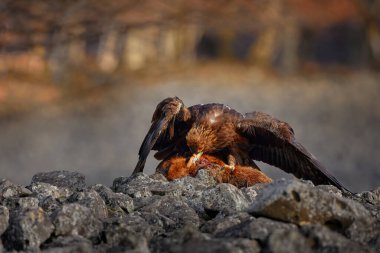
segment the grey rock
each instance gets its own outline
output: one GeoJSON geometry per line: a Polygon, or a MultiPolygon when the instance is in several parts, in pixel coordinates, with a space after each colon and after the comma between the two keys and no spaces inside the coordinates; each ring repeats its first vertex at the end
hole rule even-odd
{"type": "Polygon", "coordinates": [[[153,237],[153,233],[152,228],[144,218],[137,214],[128,214],[125,218],[117,217],[112,218],[106,221],[104,225],[103,236],[104,243],[113,245],[117,245],[123,241],[125,236],[127,236],[130,231],[141,236],[149,240],[153,237]]]}
{"type": "Polygon", "coordinates": [[[59,187],[48,183],[40,182],[33,182],[32,184],[28,186],[28,190],[29,188],[33,194],[32,196],[36,197],[37,198],[42,202],[45,198],[50,197],[57,200],[61,202],[65,201],[73,192],[73,191],[66,187],[59,187]]]}
{"type": "Polygon", "coordinates": [[[207,240],[211,237],[202,233],[192,226],[183,226],[182,228],[157,236],[151,240],[150,245],[151,251],[159,253],[160,252],[177,252],[181,250],[181,246],[187,241],[192,240],[207,240]]]}
{"type": "Polygon", "coordinates": [[[50,216],[57,210],[61,208],[62,204],[61,202],[56,199],[52,197],[47,197],[45,198],[39,202],[39,206],[50,216]]]}
{"type": "Polygon", "coordinates": [[[139,210],[142,214],[142,217],[148,217],[147,214],[152,214],[158,217],[161,222],[163,223],[165,230],[171,230],[179,228],[188,225],[198,227],[200,224],[199,218],[196,212],[186,204],[183,197],[170,196],[164,196],[158,199],[156,199],[150,204],[145,206],[139,210]]]}
{"type": "Polygon", "coordinates": [[[146,187],[142,187],[144,188],[141,188],[137,191],[133,191],[132,189],[132,193],[130,195],[131,197],[136,199],[145,198],[153,196],[152,192],[146,187]]]}
{"type": "Polygon", "coordinates": [[[148,177],[156,181],[168,182],[167,178],[162,174],[160,173],[155,173],[151,175],[148,177]]]}
{"type": "Polygon", "coordinates": [[[182,229],[180,229],[161,237],[157,238],[151,242],[151,246],[152,252],[161,252],[178,253],[182,252],[189,253],[223,253],[246,252],[253,253],[260,252],[260,248],[257,242],[251,240],[245,239],[215,239],[208,236],[199,232],[193,228],[189,227],[185,227],[182,229]]]}
{"type": "Polygon", "coordinates": [[[267,246],[270,252],[275,253],[286,253],[290,252],[299,253],[303,253],[314,252],[312,248],[312,242],[305,238],[301,233],[296,230],[292,230],[288,231],[284,230],[275,230],[270,236],[268,240],[268,244],[267,246]]]}
{"type": "Polygon", "coordinates": [[[187,176],[172,181],[172,184],[178,186],[182,191],[182,196],[190,198],[194,197],[194,195],[200,195],[202,191],[210,187],[205,183],[199,179],[193,177],[187,176]]]}
{"type": "Polygon", "coordinates": [[[59,236],[60,235],[64,236],[79,235],[90,239],[98,237],[100,233],[103,228],[103,223],[97,218],[93,216],[92,212],[89,208],[76,203],[69,204],[64,204],[60,210],[58,210],[52,214],[52,220],[55,227],[55,235],[59,236]]]}
{"type": "Polygon", "coordinates": [[[0,203],[5,199],[13,197],[20,197],[29,196],[33,193],[31,191],[26,188],[22,186],[17,185],[10,181],[5,179],[0,179],[0,203]]]}
{"type": "Polygon", "coordinates": [[[2,235],[4,231],[5,231],[8,226],[9,216],[9,212],[8,208],[4,206],[0,206],[0,235],[2,235]]]}
{"type": "Polygon", "coordinates": [[[9,225],[7,229],[2,236],[2,238],[4,245],[7,250],[37,250],[42,243],[49,238],[54,229],[54,227],[49,218],[41,208],[35,208],[37,209],[21,210],[18,212],[11,212],[9,223],[9,225]]]}
{"type": "Polygon", "coordinates": [[[371,204],[379,206],[380,204],[380,186],[372,191],[366,191],[358,195],[361,197],[365,200],[371,203],[371,204]]]}
{"type": "Polygon", "coordinates": [[[110,222],[106,223],[105,228],[103,232],[103,237],[104,243],[108,245],[108,252],[123,252],[127,251],[140,252],[149,252],[147,236],[150,236],[150,228],[142,218],[142,220],[134,219],[125,219],[123,220],[117,219],[110,222]]]}
{"type": "Polygon", "coordinates": [[[152,237],[165,233],[165,231],[175,227],[175,222],[166,216],[162,215],[158,212],[154,213],[146,212],[139,212],[139,215],[146,221],[150,228],[150,231],[152,235],[152,237]]]}
{"type": "Polygon", "coordinates": [[[31,197],[11,197],[6,199],[2,202],[11,210],[22,209],[22,210],[29,209],[38,208],[39,204],[39,202],[37,198],[31,197]]]}
{"type": "Polygon", "coordinates": [[[247,188],[242,188],[240,189],[250,204],[251,203],[256,200],[256,198],[258,194],[256,187],[245,187],[247,188]]]}
{"type": "Polygon", "coordinates": [[[376,235],[376,220],[364,206],[357,202],[349,199],[340,197],[296,180],[279,180],[266,186],[253,204],[249,207],[249,212],[255,215],[261,215],[272,218],[297,224],[316,223],[325,225],[332,229],[345,234],[350,238],[365,243],[376,235]]]}
{"type": "Polygon", "coordinates": [[[134,198],[141,198],[148,197],[152,195],[161,195],[161,196],[169,194],[172,195],[177,195],[177,196],[181,195],[180,188],[176,185],[169,183],[170,182],[160,180],[160,179],[156,180],[143,173],[139,173],[128,177],[122,177],[115,179],[113,183],[113,187],[112,187],[115,192],[120,192],[129,195],[134,198]]]}
{"type": "Polygon", "coordinates": [[[196,240],[190,240],[186,242],[178,248],[178,250],[173,252],[199,253],[234,253],[238,252],[253,253],[257,253],[261,252],[259,244],[255,241],[250,240],[246,239],[242,239],[226,239],[196,240]],[[195,248],[194,245],[198,245],[195,248]]]}
{"type": "Polygon", "coordinates": [[[76,172],[66,171],[62,170],[60,171],[44,172],[34,175],[32,179],[32,183],[31,184],[39,182],[47,183],[51,185],[57,186],[59,188],[66,188],[74,192],[74,191],[78,191],[83,190],[86,186],[85,181],[85,177],[83,174],[76,172]]]}
{"type": "Polygon", "coordinates": [[[239,212],[231,215],[226,216],[224,215],[218,215],[213,219],[208,221],[202,225],[200,230],[205,233],[218,233],[234,226],[240,224],[244,221],[250,220],[254,220],[254,217],[253,217],[247,213],[243,212],[239,212]]]}
{"type": "Polygon", "coordinates": [[[69,202],[73,203],[77,203],[81,205],[86,206],[91,212],[93,216],[99,219],[103,220],[107,218],[108,216],[108,212],[107,207],[104,201],[97,191],[93,190],[89,189],[91,190],[86,190],[82,192],[77,192],[70,196],[68,200],[69,202]]]}
{"type": "Polygon", "coordinates": [[[276,231],[286,231],[295,230],[298,228],[294,224],[286,223],[278,221],[272,220],[266,218],[260,217],[256,219],[252,217],[251,219],[247,219],[239,224],[228,228],[216,234],[216,237],[229,238],[245,238],[257,240],[262,241],[266,241],[269,235],[276,231]]]}
{"type": "Polygon", "coordinates": [[[306,225],[301,227],[301,231],[309,240],[313,242],[313,247],[319,249],[316,251],[321,252],[349,253],[353,253],[370,252],[370,249],[363,245],[361,245],[353,241],[346,238],[340,234],[331,230],[324,226],[318,224],[314,225],[306,225]]]}
{"type": "Polygon", "coordinates": [[[197,171],[196,178],[200,180],[202,183],[208,187],[213,187],[217,185],[217,183],[212,175],[208,170],[201,169],[197,171]]]}
{"type": "Polygon", "coordinates": [[[330,185],[318,185],[314,187],[321,190],[322,190],[330,194],[332,194],[338,197],[343,197],[342,193],[337,187],[330,185]]]}
{"type": "Polygon", "coordinates": [[[359,198],[359,200],[355,199],[364,205],[369,212],[371,212],[372,215],[377,218],[378,222],[380,222],[380,187],[372,191],[367,191],[357,195],[359,198]]]}
{"type": "Polygon", "coordinates": [[[181,196],[185,197],[185,202],[192,208],[197,212],[200,217],[207,219],[208,217],[204,209],[202,201],[202,194],[204,190],[210,187],[204,182],[197,178],[186,176],[172,181],[172,184],[174,184],[180,187],[182,193],[181,196]]]}
{"type": "Polygon", "coordinates": [[[42,252],[45,253],[76,253],[74,252],[83,253],[89,253],[96,252],[93,247],[91,241],[81,236],[70,236],[64,237],[60,236],[55,238],[50,242],[41,246],[43,248],[42,252]]]}
{"type": "Polygon", "coordinates": [[[65,187],[57,187],[57,186],[42,182],[33,182],[27,187],[32,191],[32,196],[39,200],[39,206],[50,216],[55,210],[59,209],[69,196],[73,194],[73,190],[65,187]]]}
{"type": "Polygon", "coordinates": [[[223,184],[218,184],[215,188],[211,188],[204,191],[202,195],[202,202],[205,209],[209,211],[219,212],[230,213],[243,210],[247,208],[249,204],[248,200],[246,198],[240,190],[233,185],[229,184],[221,183],[223,184]]]}
{"type": "Polygon", "coordinates": [[[135,210],[139,210],[145,206],[150,204],[154,202],[154,201],[159,199],[163,197],[158,195],[157,195],[153,195],[148,197],[142,198],[135,198],[133,199],[134,207],[135,210]]]}
{"type": "Polygon", "coordinates": [[[375,252],[380,252],[380,236],[376,238],[375,238],[371,241],[370,241],[368,245],[370,246],[374,253],[375,252]]]}
{"type": "Polygon", "coordinates": [[[109,216],[113,217],[120,216],[125,216],[127,212],[128,213],[129,213],[133,212],[134,208],[134,204],[133,199],[129,196],[125,194],[121,193],[116,193],[114,192],[109,188],[103,185],[99,184],[98,184],[90,188],[98,192],[101,197],[102,197],[104,201],[107,206],[109,216]]]}

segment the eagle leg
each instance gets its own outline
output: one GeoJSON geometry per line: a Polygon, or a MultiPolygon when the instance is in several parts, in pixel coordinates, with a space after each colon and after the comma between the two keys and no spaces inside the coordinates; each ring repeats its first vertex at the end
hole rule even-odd
{"type": "Polygon", "coordinates": [[[228,166],[227,164],[225,165],[224,166],[225,169],[230,169],[228,170],[233,171],[235,170],[236,160],[235,156],[234,156],[231,154],[229,154],[227,160],[228,158],[228,166]]]}

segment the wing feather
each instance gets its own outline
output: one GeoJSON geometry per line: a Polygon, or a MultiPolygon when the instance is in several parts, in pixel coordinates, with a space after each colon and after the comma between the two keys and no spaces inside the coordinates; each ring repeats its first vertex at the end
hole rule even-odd
{"type": "Polygon", "coordinates": [[[152,124],[146,136],[145,137],[139,150],[139,159],[137,164],[133,172],[135,174],[143,171],[145,164],[147,158],[151,150],[164,150],[174,142],[177,136],[176,133],[177,133],[182,130],[180,128],[184,126],[184,122],[188,121],[191,117],[189,110],[185,107],[182,101],[176,97],[168,98],[164,100],[158,104],[152,118],[152,124]],[[178,132],[176,128],[176,127],[178,127],[178,132]]]}
{"type": "Polygon", "coordinates": [[[286,172],[294,174],[296,177],[310,180],[315,184],[331,184],[343,190],[349,191],[339,183],[336,178],[331,175],[317,160],[314,156],[310,153],[299,143],[295,139],[293,130],[288,123],[276,119],[267,114],[259,112],[246,113],[237,125],[237,131],[248,139],[251,145],[250,153],[251,159],[262,161],[280,168],[286,172]]]}

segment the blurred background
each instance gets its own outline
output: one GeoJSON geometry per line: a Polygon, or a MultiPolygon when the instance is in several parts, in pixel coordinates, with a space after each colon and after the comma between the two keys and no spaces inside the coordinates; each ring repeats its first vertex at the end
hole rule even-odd
{"type": "MultiPolygon", "coordinates": [[[[227,104],[242,113],[257,110],[269,113],[291,124],[299,140],[345,185],[353,191],[364,191],[380,186],[380,72],[380,0],[236,0],[232,1],[170,0],[79,1],[1,0],[0,5],[0,178],[6,178],[18,183],[27,184],[36,172],[65,169],[79,171],[86,175],[88,184],[102,183],[110,185],[115,177],[130,175],[137,161],[138,149],[149,127],[152,114],[157,104],[166,97],[179,96],[188,106],[199,103],[218,102],[227,104]]],[[[290,176],[275,168],[263,165],[263,170],[274,178],[290,176]]],[[[158,162],[150,154],[145,170],[152,174],[158,162]]]]}

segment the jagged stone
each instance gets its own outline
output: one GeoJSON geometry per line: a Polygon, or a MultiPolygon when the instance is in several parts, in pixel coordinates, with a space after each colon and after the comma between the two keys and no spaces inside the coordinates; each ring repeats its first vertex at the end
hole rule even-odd
{"type": "Polygon", "coordinates": [[[148,240],[149,240],[153,237],[153,233],[152,228],[145,219],[138,214],[132,213],[134,214],[129,214],[124,218],[119,217],[115,217],[110,219],[105,222],[105,226],[103,232],[103,239],[105,243],[109,244],[116,245],[123,240],[123,237],[127,234],[132,231],[135,233],[140,235],[148,240]]]}
{"type": "Polygon", "coordinates": [[[380,252],[380,237],[377,237],[370,241],[368,245],[370,246],[374,253],[375,252],[380,252]]]}
{"type": "Polygon", "coordinates": [[[72,253],[76,252],[85,253],[89,253],[96,252],[94,249],[90,240],[81,236],[75,235],[73,236],[69,236],[65,237],[61,236],[55,238],[50,242],[47,244],[42,245],[41,248],[43,248],[42,252],[45,253],[72,253]]]}
{"type": "Polygon", "coordinates": [[[216,234],[216,237],[229,238],[245,238],[263,241],[267,240],[268,236],[275,231],[285,230],[284,231],[296,230],[298,228],[293,224],[291,224],[260,217],[256,219],[252,217],[253,218],[247,219],[236,225],[228,228],[216,234]]]}
{"type": "Polygon", "coordinates": [[[135,198],[133,199],[134,207],[135,210],[138,210],[145,206],[150,204],[156,200],[162,198],[162,196],[157,195],[153,195],[148,197],[142,198],[135,198]]]}
{"type": "Polygon", "coordinates": [[[134,204],[133,199],[129,196],[125,194],[119,192],[117,193],[114,192],[109,188],[103,185],[99,184],[98,184],[90,188],[98,192],[101,197],[102,197],[104,201],[107,206],[109,217],[114,217],[125,216],[127,212],[128,213],[129,213],[133,212],[134,208],[134,204]]]}
{"type": "Polygon", "coordinates": [[[5,179],[0,179],[0,203],[5,199],[13,197],[22,197],[29,196],[33,193],[31,191],[24,187],[13,183],[13,182],[10,181],[5,179]]]}
{"type": "Polygon", "coordinates": [[[212,177],[212,173],[207,170],[202,169],[198,171],[196,175],[196,178],[200,180],[202,184],[206,185],[208,187],[213,187],[217,185],[217,183],[213,176],[212,177]]]}
{"type": "Polygon", "coordinates": [[[181,228],[171,232],[165,233],[161,235],[157,236],[151,240],[150,245],[151,250],[158,253],[165,252],[178,252],[185,241],[190,240],[207,240],[211,237],[202,233],[192,226],[185,226],[181,228]]]}
{"type": "Polygon", "coordinates": [[[40,207],[35,209],[23,210],[12,212],[10,216],[9,225],[7,229],[2,236],[2,238],[4,245],[7,250],[35,250],[39,249],[40,244],[49,238],[54,229],[54,227],[49,218],[44,211],[40,207]]]}
{"type": "Polygon", "coordinates": [[[144,236],[148,241],[154,237],[165,232],[164,228],[164,224],[161,219],[165,218],[161,216],[161,217],[157,214],[135,212],[131,214],[128,214],[126,218],[124,220],[128,222],[126,224],[130,227],[132,227],[135,232],[142,233],[144,236]]]}
{"type": "Polygon", "coordinates": [[[207,219],[207,215],[204,209],[202,201],[202,194],[204,190],[210,187],[207,180],[206,179],[206,183],[198,178],[190,177],[191,176],[186,176],[173,181],[171,182],[179,187],[180,187],[182,193],[181,196],[185,197],[185,202],[192,208],[202,217],[207,219]]]}
{"type": "Polygon", "coordinates": [[[161,196],[169,194],[172,195],[177,195],[177,196],[181,195],[180,188],[176,185],[168,183],[170,182],[160,180],[156,180],[150,177],[143,173],[139,173],[130,177],[122,177],[115,179],[113,183],[113,187],[112,187],[115,192],[121,192],[129,195],[134,198],[139,198],[148,197],[152,195],[161,195],[161,196]]]}
{"type": "Polygon", "coordinates": [[[161,222],[163,223],[165,230],[171,230],[188,225],[198,227],[200,224],[199,218],[196,212],[186,204],[183,198],[174,196],[163,196],[163,197],[156,199],[150,204],[143,207],[139,210],[142,214],[142,217],[146,216],[146,214],[153,214],[158,217],[161,222]]]}
{"type": "Polygon", "coordinates": [[[211,188],[204,191],[202,195],[202,202],[205,209],[209,211],[216,212],[233,213],[231,212],[241,211],[247,208],[249,204],[248,200],[246,198],[240,190],[234,186],[230,184],[222,183],[223,184],[218,184],[215,188],[211,188]]]}
{"type": "Polygon", "coordinates": [[[353,241],[346,238],[340,234],[331,230],[324,226],[318,224],[314,225],[305,225],[301,227],[301,231],[309,240],[313,242],[313,248],[317,248],[319,252],[323,253],[324,252],[328,253],[332,252],[339,253],[360,253],[371,252],[370,249],[363,245],[361,245],[353,241]]]}
{"type": "Polygon", "coordinates": [[[94,238],[98,237],[103,228],[103,223],[97,218],[93,216],[92,212],[89,208],[84,206],[77,203],[72,203],[68,204],[64,204],[60,210],[58,210],[52,214],[52,220],[55,227],[55,235],[69,236],[74,235],[80,235],[86,238],[94,238]]]}
{"type": "Polygon", "coordinates": [[[378,222],[380,222],[380,187],[372,191],[368,191],[358,194],[359,200],[373,216],[377,218],[378,222]]]}
{"type": "Polygon", "coordinates": [[[77,203],[84,206],[88,207],[91,212],[93,216],[101,220],[105,220],[108,216],[108,212],[107,207],[104,201],[97,191],[93,190],[86,190],[82,192],[77,192],[70,196],[68,200],[69,202],[73,203],[77,203]]]}
{"type": "Polygon", "coordinates": [[[309,253],[314,252],[313,248],[313,242],[304,237],[301,233],[296,230],[275,230],[270,236],[268,240],[268,244],[267,245],[269,252],[276,253],[286,253],[290,252],[297,253],[309,253]]]}
{"type": "Polygon", "coordinates": [[[380,186],[372,191],[366,191],[358,195],[361,197],[365,200],[371,203],[371,204],[379,206],[380,204],[380,186]]]}
{"type": "Polygon", "coordinates": [[[182,229],[180,229],[173,232],[157,238],[151,242],[151,246],[152,252],[158,253],[162,252],[175,253],[222,253],[227,253],[242,252],[253,253],[260,252],[260,248],[257,242],[251,240],[245,239],[218,239],[212,238],[205,234],[200,233],[196,229],[189,227],[185,227],[182,229]]]}
{"type": "Polygon", "coordinates": [[[249,202],[252,203],[256,198],[258,194],[258,188],[254,186],[250,186],[252,187],[248,187],[242,188],[240,189],[249,202]]]}
{"type": "Polygon", "coordinates": [[[376,220],[364,206],[357,202],[350,199],[340,197],[304,183],[294,180],[279,180],[266,186],[253,204],[249,208],[249,212],[255,215],[261,215],[272,218],[297,224],[313,223],[317,223],[325,225],[339,232],[347,235],[348,237],[363,243],[366,243],[376,235],[376,220]]]}
{"type": "Polygon", "coordinates": [[[330,185],[318,185],[314,187],[321,190],[322,190],[330,194],[332,194],[338,197],[343,197],[342,193],[337,187],[330,185]]]}
{"type": "Polygon", "coordinates": [[[103,232],[103,237],[104,243],[108,245],[108,252],[123,252],[127,251],[144,252],[149,252],[148,243],[147,237],[151,237],[151,233],[149,225],[143,219],[134,217],[136,219],[126,219],[122,220],[118,219],[114,220],[111,222],[106,223],[105,228],[103,232]]]}
{"type": "Polygon", "coordinates": [[[156,181],[168,182],[167,178],[162,174],[160,173],[155,173],[151,175],[148,177],[156,181]]]}
{"type": "Polygon", "coordinates": [[[244,221],[248,220],[252,220],[255,218],[253,217],[247,213],[243,212],[239,212],[231,215],[226,216],[222,214],[217,215],[214,219],[208,221],[204,224],[202,225],[201,230],[202,232],[207,233],[217,233],[225,230],[241,223],[244,221]]]}
{"type": "Polygon", "coordinates": [[[8,226],[9,216],[9,212],[8,208],[4,206],[0,206],[0,236],[1,236],[8,226]]]}
{"type": "Polygon", "coordinates": [[[40,201],[42,202],[45,198],[49,197],[53,198],[62,202],[66,200],[73,192],[73,191],[66,187],[61,187],[53,185],[48,183],[40,182],[33,182],[32,184],[28,186],[28,189],[33,193],[32,196],[36,197],[40,201]]]}
{"type": "Polygon", "coordinates": [[[45,197],[41,202],[40,200],[39,205],[49,216],[57,210],[61,208],[62,204],[61,202],[56,199],[52,197],[45,197]]]}
{"type": "Polygon", "coordinates": [[[238,238],[240,239],[221,239],[199,240],[191,240],[187,241],[175,250],[172,252],[196,253],[234,253],[238,252],[253,253],[257,253],[261,252],[259,244],[255,241],[244,239],[238,238]],[[198,245],[195,248],[194,245],[198,245]]]}
{"type": "Polygon", "coordinates": [[[181,188],[182,196],[191,198],[195,195],[200,195],[202,191],[210,187],[205,183],[199,179],[194,177],[186,176],[172,181],[172,184],[176,185],[181,188]]]}
{"type": "Polygon", "coordinates": [[[37,198],[31,197],[11,197],[6,199],[2,202],[11,210],[22,209],[24,210],[27,209],[38,208],[39,204],[39,202],[37,198]]]}
{"type": "Polygon", "coordinates": [[[45,172],[39,173],[33,176],[31,184],[33,184],[39,182],[47,183],[51,185],[56,186],[59,188],[66,188],[74,192],[77,191],[83,190],[86,186],[85,181],[85,176],[82,174],[77,172],[65,171],[61,170],[63,171],[59,171],[45,172]]]}

